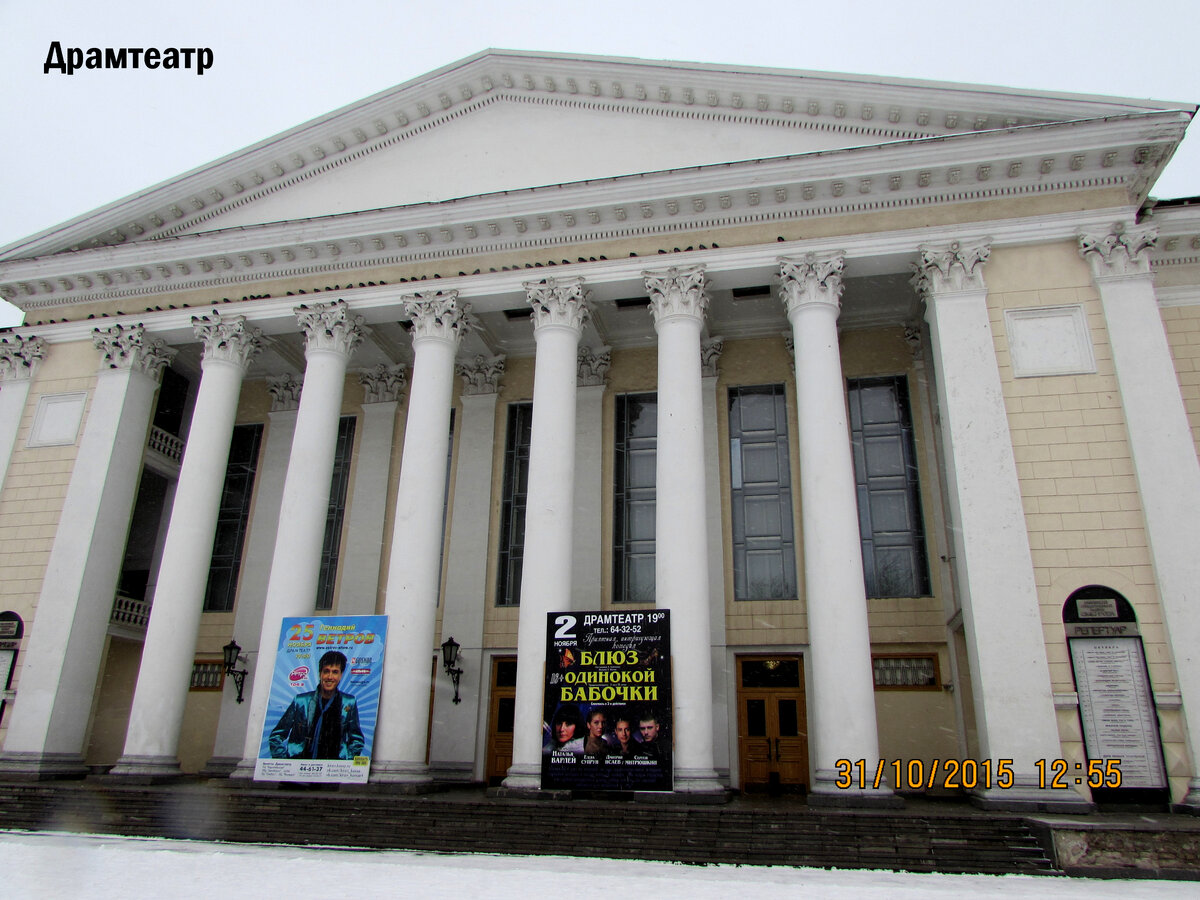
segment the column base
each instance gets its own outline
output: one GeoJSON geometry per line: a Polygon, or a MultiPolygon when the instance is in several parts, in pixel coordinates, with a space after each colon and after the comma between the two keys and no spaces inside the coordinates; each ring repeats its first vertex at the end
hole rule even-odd
{"type": "Polygon", "coordinates": [[[985,810],[1023,812],[1082,814],[1094,812],[1097,805],[1072,790],[1057,790],[1032,786],[1024,786],[1019,783],[1008,789],[995,788],[968,793],[972,805],[985,810]]]}
{"type": "Polygon", "coordinates": [[[398,793],[428,793],[443,789],[434,780],[427,765],[423,763],[372,760],[368,785],[371,787],[398,793]]]}
{"type": "Polygon", "coordinates": [[[673,788],[672,795],[679,801],[690,803],[720,803],[727,802],[729,798],[729,791],[720,781],[715,770],[709,769],[675,768],[673,775],[673,788]]]}
{"type": "Polygon", "coordinates": [[[838,770],[826,770],[818,769],[812,789],[807,795],[807,802],[810,807],[833,808],[854,808],[899,809],[905,806],[903,798],[895,793],[884,778],[879,787],[863,787],[853,784],[846,788],[838,788],[837,783],[840,776],[838,770]]]}
{"type": "Polygon", "coordinates": [[[132,784],[154,784],[174,781],[184,777],[176,757],[153,755],[122,755],[111,769],[103,777],[107,779],[119,780],[132,784]]]}
{"type": "Polygon", "coordinates": [[[80,779],[88,776],[89,770],[82,755],[70,753],[11,752],[0,753],[0,780],[29,781],[63,779],[80,779]]]}
{"type": "Polygon", "coordinates": [[[472,763],[466,762],[435,762],[430,764],[430,775],[437,782],[447,784],[473,784],[473,777],[474,767],[472,763]]]}
{"type": "Polygon", "coordinates": [[[1180,802],[1171,804],[1170,808],[1173,813],[1187,814],[1200,817],[1200,778],[1194,778],[1189,781],[1188,792],[1180,802]]]}
{"type": "Polygon", "coordinates": [[[257,760],[252,758],[243,758],[236,763],[228,775],[231,784],[244,785],[249,785],[254,783],[254,777],[257,760]]]}
{"type": "Polygon", "coordinates": [[[211,778],[230,778],[242,760],[238,757],[212,757],[206,763],[204,767],[200,772],[200,776],[211,778]]]}

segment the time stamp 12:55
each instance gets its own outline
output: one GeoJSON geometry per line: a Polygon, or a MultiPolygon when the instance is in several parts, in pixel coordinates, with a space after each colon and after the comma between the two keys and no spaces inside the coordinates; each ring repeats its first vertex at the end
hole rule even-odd
{"type": "MultiPolygon", "coordinates": [[[[877,789],[889,783],[896,790],[929,790],[934,788],[971,790],[980,789],[1009,789],[1017,785],[1012,760],[936,759],[929,760],[879,760],[873,763],[863,760],[838,759],[835,763],[837,774],[835,786],[840,789],[877,789]]],[[[1039,789],[1065,789],[1086,784],[1089,788],[1120,788],[1122,784],[1121,761],[1119,757],[1073,762],[1062,759],[1039,759],[1034,761],[1039,789]]]]}

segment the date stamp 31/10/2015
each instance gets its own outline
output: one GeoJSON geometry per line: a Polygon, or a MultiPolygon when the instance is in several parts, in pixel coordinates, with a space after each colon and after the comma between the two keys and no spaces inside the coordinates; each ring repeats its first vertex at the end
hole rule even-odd
{"type": "MultiPolygon", "coordinates": [[[[1008,789],[1017,785],[1012,759],[935,759],[929,760],[881,760],[876,761],[840,759],[835,762],[837,774],[835,786],[840,789],[876,789],[890,785],[894,790],[931,790],[936,788],[949,790],[1008,789]]],[[[1096,759],[1073,763],[1062,759],[1040,759],[1034,761],[1039,789],[1062,789],[1086,785],[1091,788],[1120,788],[1122,782],[1121,759],[1096,759]]]]}

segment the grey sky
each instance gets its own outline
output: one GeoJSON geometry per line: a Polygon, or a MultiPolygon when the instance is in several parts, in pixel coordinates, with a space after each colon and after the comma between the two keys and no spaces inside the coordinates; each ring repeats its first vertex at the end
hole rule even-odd
{"type": "MultiPolygon", "coordinates": [[[[1137,8],[1115,0],[1009,0],[1001,5],[928,0],[921,4],[856,0],[833,3],[694,0],[581,2],[460,2],[438,6],[395,0],[363,0],[342,4],[304,0],[194,0],[190,4],[143,0],[88,4],[73,0],[0,0],[0,86],[6,130],[0,148],[0,246],[165,180],[302,122],[489,47],[767,66],[1001,85],[1027,89],[1200,102],[1200,62],[1189,44],[1200,18],[1195,0],[1164,0],[1137,8]],[[42,72],[48,49],[55,39],[65,47],[212,47],[214,67],[201,77],[192,70],[83,70],[71,76],[42,72]]],[[[1192,133],[1152,192],[1158,197],[1200,196],[1200,136],[1192,133]]]]}

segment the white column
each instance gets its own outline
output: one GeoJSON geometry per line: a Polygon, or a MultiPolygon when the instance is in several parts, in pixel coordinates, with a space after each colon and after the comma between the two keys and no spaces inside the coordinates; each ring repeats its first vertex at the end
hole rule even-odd
{"type": "Polygon", "coordinates": [[[872,773],[879,759],[872,668],[853,461],[848,425],[837,326],[842,288],[842,254],[810,255],[803,260],[780,260],[781,293],[792,330],[797,391],[806,603],[810,635],[809,707],[812,721],[811,740],[815,774],[812,799],[841,805],[894,801],[889,787],[841,790],[836,787],[836,759],[864,760],[872,773]]]}
{"type": "Polygon", "coordinates": [[[575,451],[575,520],[572,575],[573,580],[571,608],[581,610],[600,610],[601,596],[603,535],[601,527],[602,509],[603,403],[607,374],[611,365],[611,347],[595,349],[581,345],[578,351],[578,368],[575,451]]]}
{"type": "MultiPolygon", "coordinates": [[[[253,513],[249,525],[238,588],[232,637],[243,647],[244,668],[248,670],[247,689],[252,691],[262,627],[263,612],[270,571],[270,562],[276,538],[282,494],[294,435],[302,381],[291,373],[268,378],[268,389],[272,397],[265,439],[258,466],[253,513]]],[[[213,777],[227,777],[241,760],[246,739],[249,704],[236,701],[236,691],[231,680],[222,692],[221,707],[212,758],[207,762],[203,774],[213,777]]]]}
{"type": "Polygon", "coordinates": [[[730,757],[729,702],[726,673],[726,627],[723,531],[719,461],[721,452],[718,430],[718,401],[719,357],[723,349],[723,338],[714,337],[701,344],[702,395],[703,403],[703,437],[705,450],[706,526],[708,545],[707,574],[709,587],[713,727],[713,763],[719,777],[728,778],[730,757]]]}
{"type": "Polygon", "coordinates": [[[122,754],[111,774],[141,777],[165,777],[181,775],[177,753],[203,607],[236,412],[246,369],[261,349],[261,330],[247,325],[244,316],[223,317],[215,310],[211,317],[192,317],[195,334],[203,342],[202,373],[175,493],[122,754]]]}
{"type": "Polygon", "coordinates": [[[287,474],[280,505],[279,522],[264,607],[256,672],[260,676],[254,679],[242,760],[234,775],[251,778],[258,753],[282,618],[311,615],[314,611],[345,377],[349,358],[362,339],[361,316],[354,315],[343,300],[330,303],[296,307],[297,320],[306,335],[306,368],[287,474]]]}
{"type": "Polygon", "coordinates": [[[507,789],[532,790],[540,788],[546,614],[552,611],[571,608],[577,359],[578,344],[589,313],[582,279],[550,279],[525,285],[533,312],[536,353],[525,538],[518,634],[518,660],[512,765],[503,784],[507,789]]]}
{"type": "Polygon", "coordinates": [[[142,326],[118,326],[94,330],[94,341],[103,357],[42,586],[26,652],[20,687],[0,759],[0,772],[17,775],[47,776],[84,774],[84,742],[139,477],[156,388],[163,368],[173,355],[161,341],[150,338],[142,326]]]}
{"type": "Polygon", "coordinates": [[[1200,525],[1200,465],[1156,297],[1149,255],[1157,236],[1151,228],[1123,228],[1111,234],[1080,237],[1081,252],[1091,265],[1102,302],[1146,525],[1147,537],[1184,712],[1192,778],[1181,807],[1200,812],[1200,651],[1200,616],[1196,612],[1200,599],[1200,555],[1196,551],[1195,536],[1200,525]]]}
{"type": "Polygon", "coordinates": [[[432,782],[426,762],[431,660],[433,652],[443,536],[443,509],[455,356],[467,326],[468,305],[459,303],[456,291],[429,296],[416,294],[405,299],[405,311],[412,319],[414,358],[403,455],[395,504],[395,517],[386,592],[386,612],[389,618],[378,726],[373,755],[371,782],[418,786],[432,782]]]}
{"type": "Polygon", "coordinates": [[[713,768],[713,705],[711,620],[708,559],[707,501],[700,335],[708,303],[703,266],[643,273],[658,336],[658,425],[656,479],[656,607],[671,610],[674,717],[674,790],[683,793],[718,793],[724,790],[713,768]]]}
{"type": "Polygon", "coordinates": [[[371,370],[360,373],[359,379],[365,390],[362,412],[362,424],[358,446],[354,489],[348,513],[346,550],[338,602],[338,615],[375,615],[377,608],[387,494],[398,401],[407,383],[404,364],[389,366],[381,364],[371,370]]]}
{"type": "Polygon", "coordinates": [[[460,416],[456,423],[456,473],[448,543],[441,638],[452,637],[460,643],[460,703],[453,703],[454,689],[450,679],[441,673],[436,680],[430,766],[440,781],[469,781],[474,780],[481,698],[490,672],[484,671],[483,640],[485,610],[487,557],[491,504],[495,422],[499,382],[505,366],[504,358],[480,356],[455,368],[462,381],[460,416]]]}
{"type": "Polygon", "coordinates": [[[0,336],[0,488],[2,488],[8,468],[33,377],[44,354],[44,341],[39,338],[11,334],[0,336]]]}
{"type": "Polygon", "coordinates": [[[1036,585],[1010,431],[995,354],[982,270],[990,251],[987,245],[965,246],[955,242],[943,247],[921,247],[917,283],[925,298],[939,403],[955,559],[982,758],[1014,760],[1015,786],[976,793],[975,802],[992,808],[1085,810],[1090,804],[1075,792],[1039,790],[1035,760],[1056,759],[1061,753],[1036,585]]]}

